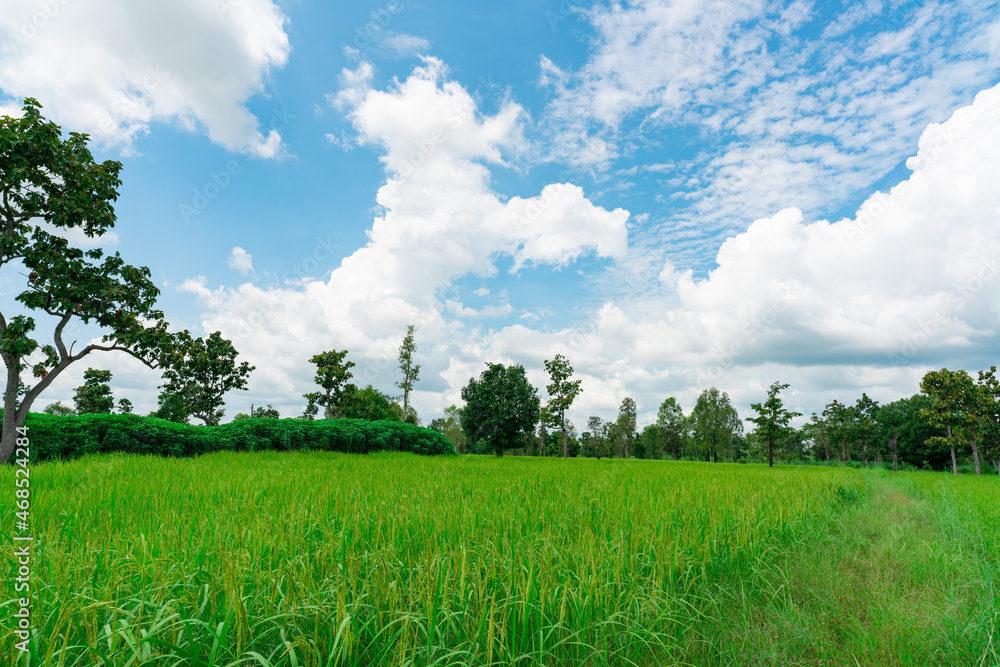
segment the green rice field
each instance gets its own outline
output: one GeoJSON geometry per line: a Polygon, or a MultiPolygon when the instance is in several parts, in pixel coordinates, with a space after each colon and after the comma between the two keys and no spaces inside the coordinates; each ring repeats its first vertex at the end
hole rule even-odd
{"type": "MultiPolygon", "coordinates": [[[[9,584],[0,613],[0,664],[70,666],[558,665],[998,665],[1000,479],[803,466],[775,467],[687,462],[458,456],[428,457],[395,453],[356,455],[319,452],[219,453],[184,459],[114,454],[40,464],[32,467],[32,531],[35,538],[31,606],[34,629],[28,654],[16,650],[14,589],[9,584]]],[[[13,470],[2,469],[4,536],[13,535],[13,470]]],[[[8,536],[2,545],[12,574],[14,544],[8,536]]]]}

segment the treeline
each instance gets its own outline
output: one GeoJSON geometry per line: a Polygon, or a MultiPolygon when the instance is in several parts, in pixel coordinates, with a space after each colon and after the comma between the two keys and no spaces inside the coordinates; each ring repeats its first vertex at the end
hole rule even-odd
{"type": "MultiPolygon", "coordinates": [[[[205,339],[188,339],[183,351],[176,352],[164,372],[157,407],[149,416],[186,425],[193,418],[199,419],[207,426],[217,426],[224,415],[224,394],[230,390],[246,388],[250,374],[255,368],[246,362],[236,363],[238,353],[230,342],[217,331],[205,339]]],[[[419,374],[420,366],[413,363],[414,328],[410,325],[399,349],[398,366],[404,377],[396,385],[403,389],[402,403],[369,385],[362,388],[352,383],[354,362],[347,360],[348,350],[328,350],[315,355],[308,360],[316,366],[314,380],[319,390],[303,394],[308,403],[299,419],[311,421],[322,411],[323,418],[396,421],[418,424],[420,419],[408,399],[419,374]]],[[[117,410],[111,385],[113,374],[107,370],[88,368],[84,373],[84,384],[76,388],[72,407],[57,401],[47,406],[43,412],[50,415],[111,414],[117,410]]],[[[258,407],[251,405],[248,412],[235,414],[234,420],[280,418],[280,412],[269,404],[258,407]]],[[[120,398],[117,403],[118,414],[132,414],[134,406],[128,398],[120,398]]]]}
{"type": "Polygon", "coordinates": [[[592,415],[581,432],[564,414],[580,391],[580,382],[570,380],[573,371],[566,359],[559,355],[545,364],[550,376],[549,401],[544,407],[521,366],[490,364],[480,378],[472,378],[462,393],[467,405],[447,407],[444,415],[429,424],[449,439],[460,453],[546,456],[644,458],[725,462],[765,461],[821,463],[864,467],[876,466],[957,471],[965,464],[978,474],[986,467],[1000,472],[1000,392],[995,367],[979,373],[976,381],[966,371],[931,371],[924,376],[919,394],[881,405],[864,394],[852,402],[832,401],[797,429],[789,424],[798,414],[785,409],[780,393],[789,385],[774,382],[765,400],[751,405],[755,416],[740,418],[727,393],[714,387],[703,391],[690,411],[685,413],[676,397],[668,397],[658,406],[656,422],[638,427],[636,400],[626,396],[615,419],[607,420],[592,415]]]}

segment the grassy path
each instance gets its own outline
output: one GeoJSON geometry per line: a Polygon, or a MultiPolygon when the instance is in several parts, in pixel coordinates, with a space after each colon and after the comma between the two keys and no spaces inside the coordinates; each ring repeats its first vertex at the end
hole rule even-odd
{"type": "MultiPolygon", "coordinates": [[[[705,648],[695,651],[695,664],[742,665],[893,665],[921,667],[947,665],[970,667],[1000,665],[1000,605],[997,542],[998,523],[984,520],[970,500],[952,490],[947,478],[866,473],[867,493],[816,523],[814,535],[803,535],[796,545],[749,581],[722,584],[715,589],[705,648]]],[[[993,488],[992,502],[1000,498],[1000,489],[993,488]]]]}

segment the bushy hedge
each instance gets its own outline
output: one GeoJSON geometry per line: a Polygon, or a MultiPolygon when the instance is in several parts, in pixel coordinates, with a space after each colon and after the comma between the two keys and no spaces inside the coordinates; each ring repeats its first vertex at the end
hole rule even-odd
{"type": "Polygon", "coordinates": [[[103,415],[93,414],[57,416],[31,413],[25,423],[29,430],[31,461],[78,457],[88,453],[127,452],[173,456],[188,456],[223,450],[239,451],[284,450],[318,450],[357,453],[377,451],[401,451],[427,455],[454,453],[454,446],[437,431],[401,422],[346,419],[308,421],[293,419],[247,419],[212,427],[181,424],[156,418],[133,415],[103,415]]]}

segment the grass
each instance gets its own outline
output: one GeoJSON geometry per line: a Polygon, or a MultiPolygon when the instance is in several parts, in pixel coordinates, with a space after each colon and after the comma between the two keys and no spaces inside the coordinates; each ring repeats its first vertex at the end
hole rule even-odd
{"type": "MultiPolygon", "coordinates": [[[[994,480],[914,473],[896,475],[848,469],[666,462],[469,457],[428,458],[404,454],[347,455],[318,452],[216,453],[188,460],[116,455],[36,465],[32,477],[35,552],[31,665],[200,666],[257,665],[786,665],[997,664],[995,647],[999,487],[994,480]]],[[[13,653],[12,600],[0,606],[0,663],[29,665],[29,657],[13,653]]],[[[11,492],[2,501],[4,535],[12,535],[11,492]]],[[[0,470],[3,489],[13,489],[13,470],[0,470]]],[[[11,541],[2,545],[10,563],[11,541]]]]}

